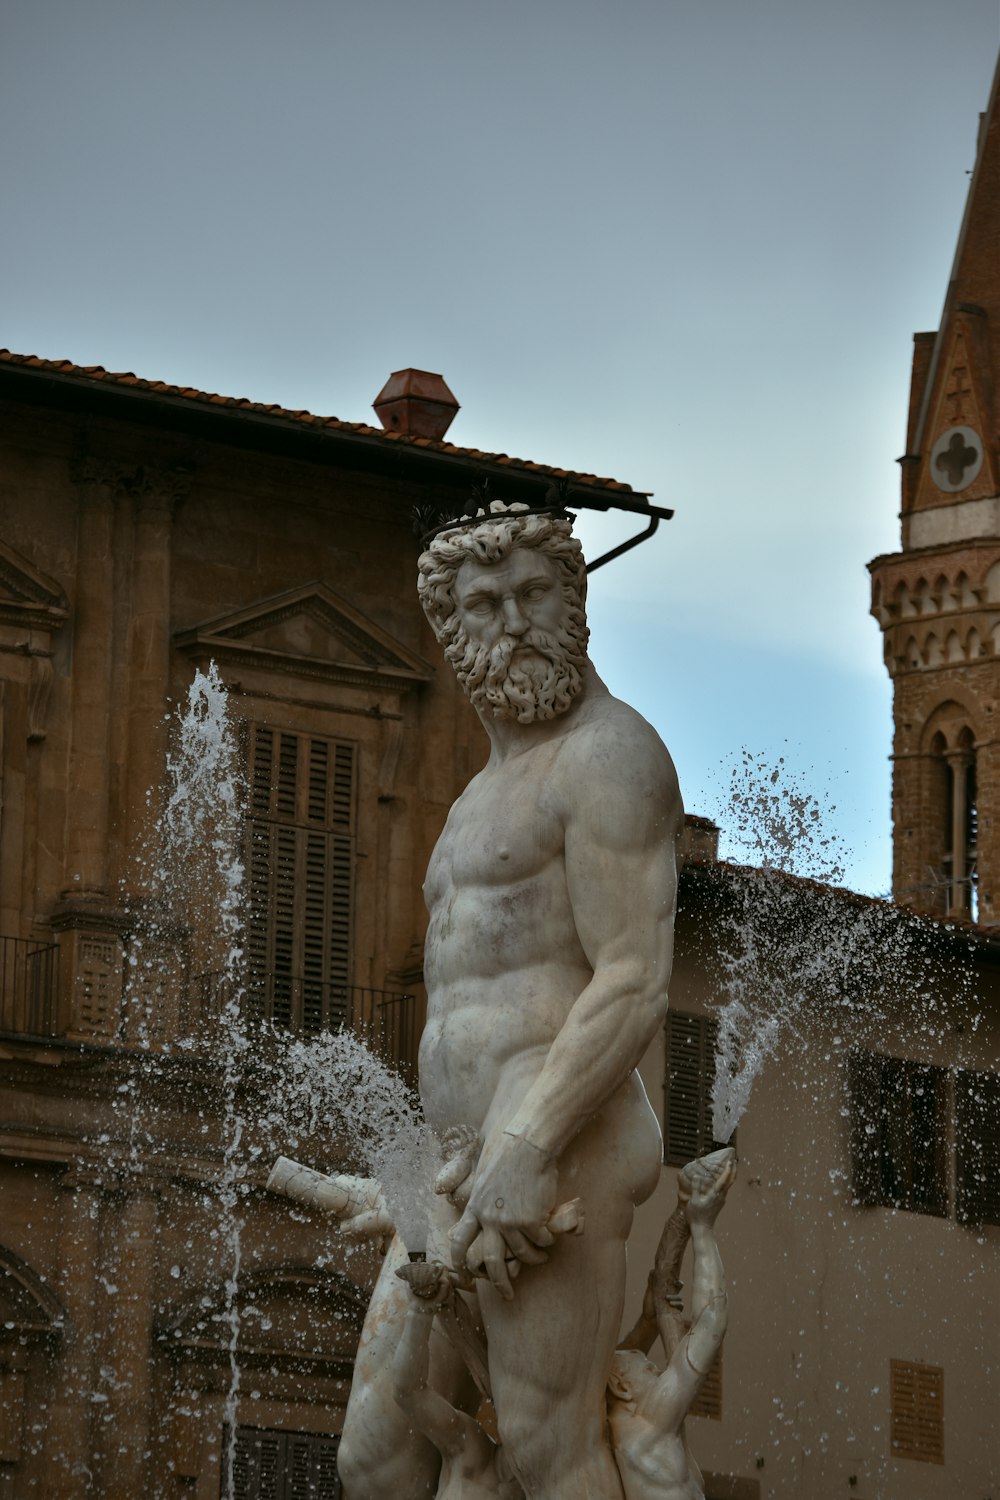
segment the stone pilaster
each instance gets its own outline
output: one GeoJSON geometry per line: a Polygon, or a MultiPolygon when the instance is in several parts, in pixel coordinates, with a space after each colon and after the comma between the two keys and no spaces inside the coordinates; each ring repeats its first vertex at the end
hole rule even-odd
{"type": "Polygon", "coordinates": [[[69,1169],[60,1180],[64,1193],[59,1229],[61,1274],[59,1294],[67,1313],[61,1382],[56,1394],[53,1427],[59,1434],[57,1461],[50,1479],[52,1500],[74,1500],[83,1494],[96,1493],[94,1418],[100,1404],[95,1402],[100,1356],[99,1344],[106,1319],[97,1299],[109,1300],[97,1279],[101,1266],[101,1227],[104,1199],[101,1181],[87,1170],[69,1169]]]}
{"type": "Polygon", "coordinates": [[[141,846],[148,833],[150,816],[155,810],[165,771],[171,628],[170,605],[172,519],[176,505],[187,492],[190,481],[185,473],[142,469],[130,487],[134,510],[134,521],[130,619],[128,645],[128,684],[129,702],[127,724],[128,759],[126,785],[128,843],[131,850],[141,846]],[[146,803],[152,793],[152,809],[146,803]]]}
{"type": "Polygon", "coordinates": [[[109,1302],[110,1320],[106,1336],[106,1377],[102,1392],[107,1398],[97,1440],[101,1473],[100,1493],[105,1500],[135,1500],[146,1492],[150,1482],[153,1307],[159,1193],[152,1187],[130,1185],[116,1205],[105,1256],[116,1290],[109,1302]]]}
{"type": "Polygon", "coordinates": [[[108,857],[110,738],[112,687],[114,603],[113,543],[116,505],[128,475],[120,465],[87,459],[73,466],[72,474],[80,493],[74,625],[74,653],[71,758],[72,809],[67,853],[66,896],[76,900],[102,902],[107,899],[109,882],[108,857]]]}

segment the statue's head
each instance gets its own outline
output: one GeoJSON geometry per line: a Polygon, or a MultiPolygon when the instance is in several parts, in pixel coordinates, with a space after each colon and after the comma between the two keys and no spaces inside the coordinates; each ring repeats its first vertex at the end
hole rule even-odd
{"type": "Polygon", "coordinates": [[[588,632],[585,613],[586,575],[582,550],[566,518],[493,502],[490,517],[448,529],[435,536],[419,559],[418,590],[423,607],[447,658],[476,708],[484,715],[526,723],[549,719],[565,711],[583,686],[588,632]]]}
{"type": "Polygon", "coordinates": [[[617,1349],[614,1354],[607,1382],[607,1392],[610,1406],[616,1401],[625,1404],[638,1401],[642,1396],[659,1377],[659,1372],[656,1367],[641,1351],[633,1349],[617,1349]]]}

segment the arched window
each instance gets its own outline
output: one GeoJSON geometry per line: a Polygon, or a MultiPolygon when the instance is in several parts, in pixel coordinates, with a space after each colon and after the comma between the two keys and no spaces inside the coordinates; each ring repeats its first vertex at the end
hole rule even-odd
{"type": "Polygon", "coordinates": [[[952,737],[950,746],[941,733],[935,735],[931,749],[940,770],[934,776],[945,795],[937,804],[944,815],[941,828],[947,914],[976,920],[978,911],[977,890],[977,851],[978,821],[975,741],[971,730],[965,725],[952,737]]]}

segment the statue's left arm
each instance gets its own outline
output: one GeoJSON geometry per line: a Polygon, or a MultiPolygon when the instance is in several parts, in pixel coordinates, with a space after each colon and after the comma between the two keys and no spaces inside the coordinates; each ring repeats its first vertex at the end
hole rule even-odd
{"type": "Polygon", "coordinates": [[[506,1254],[528,1263],[544,1258],[538,1248],[552,1243],[544,1226],[557,1193],[557,1163],[565,1148],[627,1080],[664,1019],[672,959],[677,877],[676,846],[683,814],[675,773],[667,751],[649,726],[632,714],[611,717],[575,736],[561,758],[556,796],[565,831],[566,887],[579,941],[593,975],[569,1011],[541,1070],[511,1119],[485,1143],[467,1210],[452,1236],[456,1259],[467,1258],[471,1270],[483,1266],[504,1296],[513,1294],[503,1259],[506,1254]]]}

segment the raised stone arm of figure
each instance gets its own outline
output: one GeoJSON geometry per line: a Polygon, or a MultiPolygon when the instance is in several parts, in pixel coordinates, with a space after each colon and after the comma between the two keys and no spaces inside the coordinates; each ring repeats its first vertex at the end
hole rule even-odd
{"type": "Polygon", "coordinates": [[[341,1232],[351,1238],[384,1240],[394,1234],[394,1225],[377,1180],[349,1175],[326,1175],[285,1157],[278,1157],[266,1182],[267,1189],[310,1207],[332,1215],[338,1219],[341,1232]]]}
{"type": "Polygon", "coordinates": [[[734,1148],[725,1148],[688,1164],[683,1173],[690,1185],[690,1196],[686,1209],[693,1246],[692,1325],[682,1344],[684,1356],[692,1371],[703,1379],[708,1372],[725,1335],[728,1318],[728,1306],[724,1272],[713,1227],[736,1175],[736,1158],[734,1148]]]}
{"type": "Polygon", "coordinates": [[[680,1256],[663,1259],[660,1279],[650,1278],[654,1289],[656,1320],[669,1357],[666,1369],[661,1374],[635,1346],[617,1352],[608,1383],[609,1417],[626,1500],[695,1500],[703,1494],[697,1469],[683,1438],[683,1422],[709,1371],[726,1332],[727,1302],[724,1275],[713,1226],[736,1174],[735,1151],[727,1148],[689,1164],[681,1175],[682,1210],[690,1227],[694,1259],[691,1328],[678,1339],[679,1322],[671,1286],[675,1285],[680,1256]]]}
{"type": "MultiPolygon", "coordinates": [[[[628,1334],[619,1342],[619,1349],[640,1351],[648,1354],[661,1331],[660,1318],[666,1308],[679,1314],[682,1309],[680,1271],[684,1253],[690,1238],[690,1229],[686,1209],[690,1193],[680,1173],[678,1182],[679,1201],[666,1224],[660,1238],[653,1267],[648,1276],[640,1317],[628,1334]]],[[[668,1358],[677,1341],[664,1342],[665,1353],[668,1358]]]]}
{"type": "Polygon", "coordinates": [[[559,756],[558,775],[550,785],[551,811],[562,825],[566,885],[580,957],[592,975],[569,1008],[540,1070],[510,1118],[498,1122],[485,1141],[466,1211],[451,1235],[455,1264],[463,1261],[474,1271],[483,1267],[504,1298],[514,1295],[505,1262],[511,1257],[529,1265],[540,1263],[551,1241],[545,1225],[557,1197],[558,1163],[567,1147],[628,1080],[664,1017],[671,964],[676,883],[675,842],[682,811],[672,765],[654,733],[634,715],[625,725],[604,719],[576,732],[559,756]]]}

